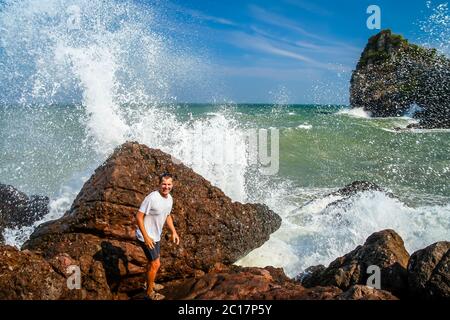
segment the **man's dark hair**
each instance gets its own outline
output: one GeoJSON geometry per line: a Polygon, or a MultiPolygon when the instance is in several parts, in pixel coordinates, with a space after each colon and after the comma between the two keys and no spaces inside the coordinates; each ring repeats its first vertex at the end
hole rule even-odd
{"type": "Polygon", "coordinates": [[[162,183],[163,179],[172,178],[173,180],[173,178],[172,174],[168,173],[169,172],[165,172],[159,176],[159,183],[162,183]]]}

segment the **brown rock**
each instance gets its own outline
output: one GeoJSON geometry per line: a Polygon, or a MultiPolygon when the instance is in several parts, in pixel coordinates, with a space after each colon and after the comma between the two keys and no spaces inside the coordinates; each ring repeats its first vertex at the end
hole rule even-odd
{"type": "Polygon", "coordinates": [[[193,278],[182,280],[177,280],[166,284],[166,288],[161,292],[169,299],[178,299],[223,300],[248,300],[261,299],[265,300],[276,299],[305,299],[309,298],[324,299],[332,298],[341,293],[341,290],[337,288],[321,288],[314,291],[304,288],[287,277],[282,270],[271,267],[261,268],[247,268],[235,266],[231,266],[227,270],[222,269],[216,272],[213,271],[199,278],[193,278]]]}
{"type": "Polygon", "coordinates": [[[344,290],[348,290],[351,286],[359,284],[365,285],[370,274],[367,273],[367,268],[372,265],[379,266],[381,273],[381,289],[389,291],[396,295],[400,295],[404,294],[407,287],[407,276],[406,267],[409,259],[409,255],[400,236],[394,230],[385,230],[373,234],[368,238],[363,246],[359,246],[349,253],[342,257],[338,258],[329,265],[327,269],[318,268],[310,274],[303,277],[302,284],[308,287],[317,286],[336,286],[344,290]]]}
{"type": "Polygon", "coordinates": [[[396,298],[387,292],[361,286],[357,288],[352,287],[348,292],[343,293],[342,290],[334,286],[322,287],[305,288],[297,282],[290,279],[285,275],[282,269],[270,267],[262,268],[246,268],[233,266],[228,269],[217,272],[211,272],[198,279],[193,278],[182,280],[178,280],[167,283],[165,289],[161,292],[169,299],[176,299],[223,300],[314,300],[350,299],[353,300],[368,299],[389,300],[396,298]]]}
{"type": "Polygon", "coordinates": [[[450,299],[450,242],[446,241],[442,241],[429,246],[412,254],[408,264],[408,277],[409,293],[412,297],[430,299],[450,299]]]}
{"type": "Polygon", "coordinates": [[[358,285],[354,285],[348,289],[348,290],[337,297],[338,300],[397,300],[399,299],[390,293],[390,292],[382,290],[378,290],[374,288],[368,286],[358,285]]]}
{"type": "Polygon", "coordinates": [[[66,294],[66,278],[54,271],[50,264],[38,255],[27,250],[21,252],[12,246],[0,245],[0,300],[25,300],[48,299],[60,299],[66,294]]]}
{"type": "Polygon", "coordinates": [[[130,141],[120,147],[99,167],[85,184],[67,213],[60,219],[43,224],[37,228],[22,248],[39,251],[46,259],[57,264],[55,258],[64,254],[80,265],[83,276],[83,286],[86,290],[87,298],[98,299],[121,298],[124,291],[131,295],[141,290],[144,283],[142,276],[146,260],[141,248],[137,244],[135,238],[135,215],[141,203],[147,194],[157,189],[159,184],[158,177],[164,172],[170,172],[175,177],[174,188],[172,194],[174,201],[173,213],[175,226],[181,238],[179,247],[169,241],[167,230],[163,233],[161,241],[161,267],[158,277],[158,281],[201,275],[201,272],[207,272],[218,263],[229,265],[264,243],[272,232],[278,229],[282,219],[263,205],[234,202],[219,189],[213,186],[205,179],[183,164],[174,163],[168,154],[130,141]]]}

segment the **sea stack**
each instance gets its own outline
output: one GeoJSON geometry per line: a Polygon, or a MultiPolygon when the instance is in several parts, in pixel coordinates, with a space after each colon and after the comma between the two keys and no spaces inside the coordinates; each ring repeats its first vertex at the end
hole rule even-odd
{"type": "Polygon", "coordinates": [[[390,117],[404,115],[412,106],[416,106],[419,111],[413,115],[420,120],[417,128],[450,128],[450,59],[438,53],[436,49],[429,49],[410,43],[400,35],[393,34],[390,30],[384,30],[370,38],[352,75],[350,93],[350,103],[353,108],[362,108],[377,117],[390,117]]]}

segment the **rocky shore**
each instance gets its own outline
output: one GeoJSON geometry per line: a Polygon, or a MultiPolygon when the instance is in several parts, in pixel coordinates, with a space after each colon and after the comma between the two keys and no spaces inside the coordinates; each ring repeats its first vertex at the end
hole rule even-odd
{"type": "Polygon", "coordinates": [[[30,226],[36,221],[40,219],[48,213],[49,198],[45,196],[33,195],[29,197],[24,193],[9,185],[0,184],[0,245],[4,240],[2,234],[5,228],[18,228],[26,226],[30,226]]]}
{"type": "Polygon", "coordinates": [[[420,123],[411,126],[418,128],[450,128],[450,59],[440,54],[434,49],[425,48],[411,43],[399,35],[394,34],[389,30],[384,30],[370,38],[352,75],[350,93],[350,105],[355,108],[362,108],[376,117],[390,117],[401,116],[408,112],[412,107],[416,109],[414,116],[420,123]]]}
{"type": "MultiPolygon", "coordinates": [[[[280,268],[246,268],[233,265],[236,261],[264,243],[281,226],[281,217],[264,205],[235,203],[219,189],[184,165],[173,162],[170,155],[134,142],[128,142],[119,147],[94,173],[85,184],[68,211],[61,218],[40,225],[20,250],[6,245],[0,245],[0,299],[140,299],[144,290],[145,255],[135,241],[135,214],[143,198],[158,186],[158,176],[165,171],[175,175],[173,216],[175,225],[182,240],[179,247],[168,241],[167,232],[162,235],[161,268],[157,281],[166,285],[162,293],[169,299],[315,299],[357,300],[364,299],[387,300],[416,298],[435,299],[450,299],[450,242],[438,242],[409,256],[399,235],[394,230],[385,230],[372,234],[365,243],[346,255],[338,258],[328,266],[314,266],[295,279],[288,278],[280,268]],[[381,290],[366,286],[368,278],[367,267],[377,265],[381,271],[381,290]],[[68,289],[68,266],[79,266],[81,273],[81,289],[68,289]]],[[[339,191],[343,196],[377,187],[365,182],[357,182],[339,191]]]]}

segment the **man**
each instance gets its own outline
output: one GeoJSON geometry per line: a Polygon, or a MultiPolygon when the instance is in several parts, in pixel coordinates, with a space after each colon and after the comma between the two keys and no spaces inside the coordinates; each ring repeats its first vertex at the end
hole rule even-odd
{"type": "Polygon", "coordinates": [[[162,300],[164,296],[154,291],[162,289],[161,285],[155,284],[155,280],[157,272],[160,266],[160,238],[165,221],[171,232],[171,240],[178,245],[180,240],[174,226],[172,217],[170,213],[172,209],[173,201],[172,197],[170,193],[173,187],[173,179],[170,173],[165,173],[160,176],[159,182],[160,184],[159,189],[152,192],[144,199],[136,216],[137,223],[136,236],[140,243],[148,260],[147,271],[147,298],[154,300],[162,300]]]}

